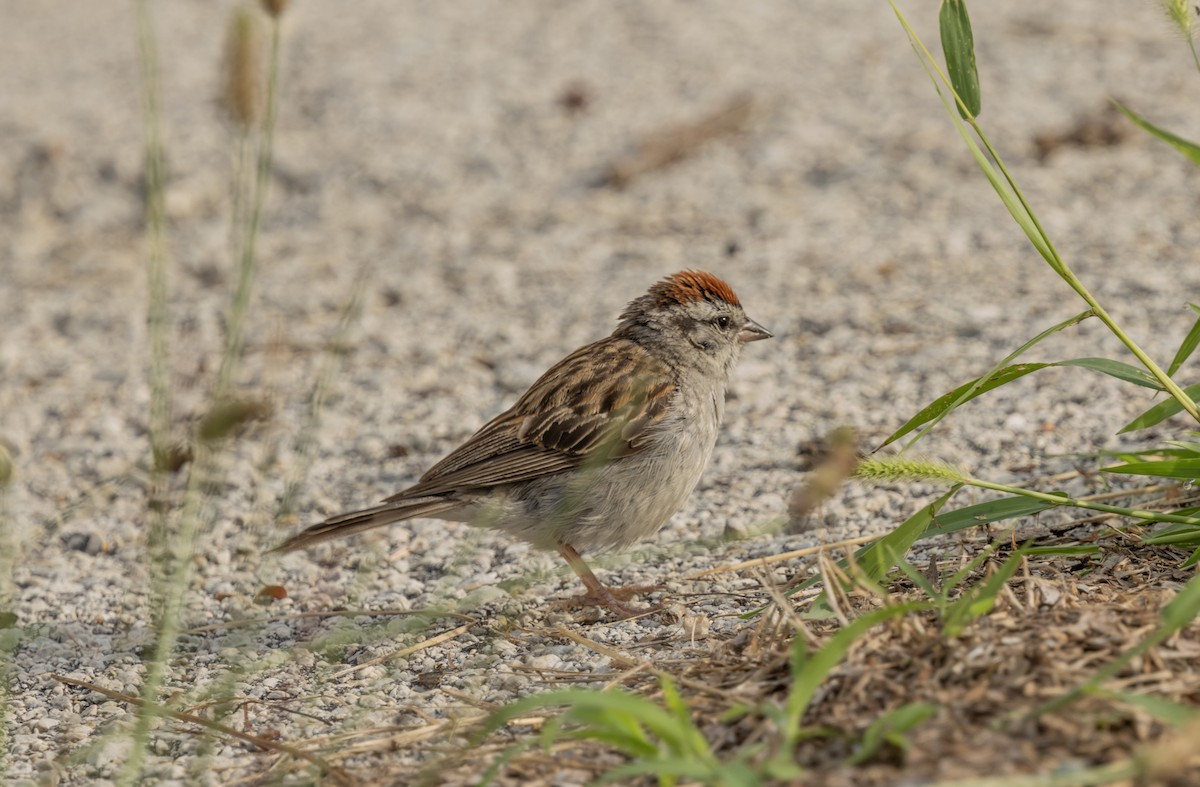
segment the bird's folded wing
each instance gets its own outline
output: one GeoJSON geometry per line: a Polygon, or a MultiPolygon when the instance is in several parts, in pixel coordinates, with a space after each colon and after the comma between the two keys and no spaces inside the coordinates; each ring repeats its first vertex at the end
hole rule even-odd
{"type": "Polygon", "coordinates": [[[590,461],[601,462],[634,454],[646,447],[648,438],[667,413],[675,388],[668,370],[631,342],[609,338],[575,352],[552,368],[528,390],[514,406],[481,428],[473,437],[429,470],[416,485],[387,500],[393,501],[530,480],[575,468],[590,461]]]}

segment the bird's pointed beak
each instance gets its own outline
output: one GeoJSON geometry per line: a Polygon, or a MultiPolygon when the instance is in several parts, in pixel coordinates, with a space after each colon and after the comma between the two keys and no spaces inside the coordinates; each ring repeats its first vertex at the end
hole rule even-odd
{"type": "Polygon", "coordinates": [[[741,328],[737,336],[738,340],[742,343],[746,343],[771,338],[773,337],[773,333],[752,319],[747,318],[746,322],[741,328]]]}

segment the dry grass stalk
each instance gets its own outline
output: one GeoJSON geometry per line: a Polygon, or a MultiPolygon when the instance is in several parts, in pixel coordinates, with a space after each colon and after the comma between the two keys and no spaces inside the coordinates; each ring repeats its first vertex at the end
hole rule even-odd
{"type": "Polygon", "coordinates": [[[347,675],[374,665],[381,664],[396,658],[402,658],[425,649],[442,643],[466,633],[469,629],[471,624],[464,624],[456,628],[422,641],[406,648],[375,658],[340,671],[331,676],[329,680],[336,681],[347,675]]]}
{"type": "Polygon", "coordinates": [[[254,126],[260,114],[262,98],[261,57],[260,39],[254,15],[245,7],[234,10],[230,23],[225,46],[223,65],[223,83],[220,99],[220,105],[234,125],[243,131],[247,131],[254,126]]]}

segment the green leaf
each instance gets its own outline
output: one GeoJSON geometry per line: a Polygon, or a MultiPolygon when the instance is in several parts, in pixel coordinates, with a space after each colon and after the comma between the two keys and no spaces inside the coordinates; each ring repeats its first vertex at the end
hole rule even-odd
{"type": "Polygon", "coordinates": [[[1145,543],[1151,545],[1188,544],[1200,543],[1200,527],[1178,523],[1174,523],[1143,538],[1145,543]]]}
{"type": "Polygon", "coordinates": [[[1153,717],[1173,727],[1179,728],[1198,716],[1196,709],[1189,706],[1171,701],[1163,697],[1152,695],[1138,694],[1122,691],[1106,691],[1102,693],[1127,704],[1140,708],[1153,717]]]}
{"type": "MultiPolygon", "coordinates": [[[[1172,376],[1192,354],[1200,344],[1200,317],[1198,317],[1176,353],[1167,371],[1168,376],[1172,376]]],[[[1200,306],[1189,304],[1190,308],[1200,314],[1200,306]]]]}
{"type": "Polygon", "coordinates": [[[864,733],[863,738],[853,755],[845,763],[854,766],[864,764],[876,755],[884,744],[890,744],[904,752],[911,746],[903,734],[936,715],[937,705],[920,702],[914,702],[899,707],[885,714],[870,725],[864,733]]]}
{"type": "Polygon", "coordinates": [[[783,750],[791,750],[800,738],[802,727],[802,718],[816,692],[831,670],[843,660],[852,645],[870,629],[894,617],[900,617],[915,611],[930,609],[930,604],[919,602],[906,602],[877,609],[860,616],[838,631],[823,648],[810,656],[804,654],[804,634],[797,634],[793,643],[793,682],[786,703],[787,722],[784,731],[783,750]]]}
{"type": "Polygon", "coordinates": [[[1200,459],[1173,459],[1169,460],[1146,462],[1138,462],[1101,469],[1105,472],[1152,476],[1165,478],[1200,479],[1200,459]]]}
{"type": "MultiPolygon", "coordinates": [[[[907,520],[888,534],[856,551],[854,557],[854,562],[870,581],[879,581],[904,558],[914,542],[920,538],[929,530],[932,519],[953,494],[960,489],[962,485],[954,485],[949,491],[928,505],[920,509],[907,520]]],[[[814,586],[822,581],[822,577],[818,574],[786,592],[790,596],[814,586]]],[[[812,607],[817,611],[811,611],[801,617],[826,617],[820,610],[827,607],[823,593],[814,600],[812,607]]],[[[762,608],[742,615],[744,619],[761,613],[762,608]]],[[[849,568],[849,561],[842,559],[837,565],[843,569],[849,568]]]]}
{"type": "Polygon", "coordinates": [[[1017,495],[970,506],[943,514],[937,515],[920,538],[925,538],[949,533],[998,521],[1028,516],[1056,507],[1054,503],[1017,495]]]}
{"type": "MultiPolygon", "coordinates": [[[[1163,401],[1147,410],[1120,429],[1117,434],[1121,434],[1146,428],[1156,425],[1166,419],[1182,411],[1182,406],[1176,399],[1172,398],[1163,401]]],[[[1184,393],[1194,400],[1200,395],[1200,384],[1194,384],[1184,389],[1184,393]]]]}
{"type": "Polygon", "coordinates": [[[964,0],[943,0],[939,12],[940,36],[950,81],[959,100],[958,108],[962,119],[969,120],[978,116],[981,110],[980,88],[975,56],[972,29],[964,0]]]}
{"type": "Polygon", "coordinates": [[[1122,362],[1101,358],[1092,358],[1088,357],[1052,363],[1048,366],[1072,366],[1085,368],[1105,374],[1120,380],[1158,391],[1164,390],[1162,384],[1152,375],[1140,368],[1122,362]]]}
{"type": "Polygon", "coordinates": [[[1161,128],[1151,123],[1118,101],[1110,99],[1114,106],[1129,118],[1134,123],[1155,137],[1173,147],[1194,163],[1200,165],[1200,146],[1161,128]]]}
{"type": "Polygon", "coordinates": [[[972,588],[949,607],[943,621],[943,630],[949,636],[957,636],[968,623],[989,613],[994,606],[998,594],[1015,572],[1025,555],[1024,549],[1020,549],[1015,552],[982,584],[972,588]]]}

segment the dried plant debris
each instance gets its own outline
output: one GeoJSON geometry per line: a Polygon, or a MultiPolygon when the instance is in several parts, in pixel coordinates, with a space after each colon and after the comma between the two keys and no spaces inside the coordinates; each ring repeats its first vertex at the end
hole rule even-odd
{"type": "MultiPolygon", "coordinates": [[[[1150,746],[1173,747],[1172,728],[1121,694],[1148,695],[1187,707],[1200,706],[1200,626],[1196,622],[1131,664],[1096,694],[1082,698],[1058,712],[1036,715],[1038,707],[1075,689],[1101,667],[1134,647],[1161,622],[1160,611],[1191,572],[1179,569],[1177,553],[1125,553],[1115,549],[1077,573],[1065,572],[1061,561],[1032,559],[1000,595],[995,610],[966,627],[960,636],[946,637],[934,612],[920,612],[869,630],[818,691],[803,721],[806,729],[794,757],[806,773],[801,785],[880,785],[993,775],[1043,774],[1065,764],[1081,769],[1136,757],[1150,746]],[[914,722],[901,733],[889,733],[880,722],[908,712],[914,722]]],[[[729,722],[725,712],[735,705],[784,704],[791,682],[789,651],[796,623],[781,614],[763,616],[703,656],[657,667],[673,673],[697,723],[720,758],[727,759],[746,746],[772,739],[774,722],[754,712],[729,722]]],[[[550,784],[569,766],[586,783],[623,761],[594,742],[563,742],[546,751],[539,748],[511,759],[495,784],[550,784]]],[[[659,688],[652,671],[632,668],[612,681],[656,696],[659,688]]],[[[840,629],[833,620],[801,623],[814,652],[840,629]]],[[[451,783],[473,783],[481,764],[461,762],[447,776],[451,783]]],[[[1200,766],[1200,752],[1193,747],[1171,763],[1176,775],[1200,766]]],[[[497,754],[521,738],[520,728],[484,748],[497,754]]],[[[910,585],[892,586],[893,601],[924,597],[910,585]]],[[[854,596],[858,615],[878,605],[875,599],[854,596]]],[[[965,556],[940,560],[942,572],[955,571],[965,556]]],[[[523,734],[533,736],[542,722],[528,719],[523,734]]],[[[1157,783],[1172,784],[1169,772],[1157,783]]],[[[983,581],[984,567],[972,580],[983,581]]]]}
{"type": "Polygon", "coordinates": [[[636,143],[631,151],[608,164],[594,182],[597,187],[622,188],[635,178],[671,165],[693,154],[703,145],[711,140],[738,132],[747,125],[753,114],[755,103],[751,95],[739,94],[716,110],[690,122],[649,134],[636,143]]]}

